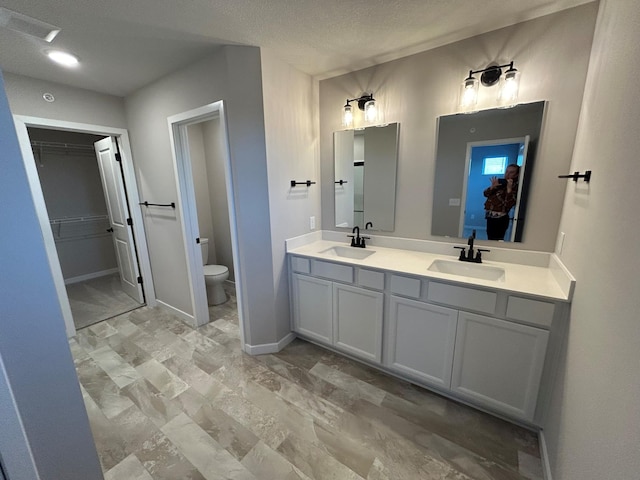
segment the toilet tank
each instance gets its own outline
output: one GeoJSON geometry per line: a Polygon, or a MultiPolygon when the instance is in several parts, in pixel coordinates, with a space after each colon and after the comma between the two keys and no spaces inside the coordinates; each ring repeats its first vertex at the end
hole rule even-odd
{"type": "Polygon", "coordinates": [[[200,238],[200,242],[202,257],[202,264],[206,266],[208,259],[209,240],[206,238],[200,238]]]}

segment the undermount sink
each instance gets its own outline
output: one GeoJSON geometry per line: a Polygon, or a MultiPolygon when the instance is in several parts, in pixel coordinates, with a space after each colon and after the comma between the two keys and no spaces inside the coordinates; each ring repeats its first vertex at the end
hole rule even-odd
{"type": "Polygon", "coordinates": [[[320,252],[320,253],[331,256],[362,260],[372,255],[375,251],[354,247],[334,246],[320,252]]]}
{"type": "Polygon", "coordinates": [[[477,264],[466,262],[442,260],[438,259],[432,262],[428,269],[430,271],[468,277],[479,279],[504,282],[505,278],[505,272],[503,268],[481,264],[477,264]]]}

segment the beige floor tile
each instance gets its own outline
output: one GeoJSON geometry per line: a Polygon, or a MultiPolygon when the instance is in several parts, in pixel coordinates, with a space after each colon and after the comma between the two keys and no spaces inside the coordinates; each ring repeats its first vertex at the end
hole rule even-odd
{"type": "Polygon", "coordinates": [[[251,450],[243,459],[242,464],[258,478],[262,480],[310,480],[310,478],[293,465],[287,460],[260,441],[251,450]]]}
{"type": "Polygon", "coordinates": [[[161,363],[153,359],[136,367],[137,372],[148,381],[159,391],[169,398],[173,398],[188,389],[189,385],[174,374],[161,363]]]}
{"type": "Polygon", "coordinates": [[[162,427],[163,432],[180,451],[202,474],[208,480],[219,480],[223,479],[236,480],[256,480],[256,477],[228,452],[224,449],[201,428],[185,414],[181,414],[162,427]]]}
{"type": "Polygon", "coordinates": [[[163,309],[144,307],[79,331],[70,344],[98,452],[107,480],[183,480],[223,479],[240,480],[542,480],[542,471],[536,434],[301,340],[296,340],[276,354],[251,357],[240,350],[235,298],[229,293],[231,300],[222,306],[210,307],[211,323],[195,330],[163,309]]]}
{"type": "Polygon", "coordinates": [[[153,477],[147,472],[142,464],[133,453],[127,457],[117,465],[105,473],[104,480],[121,480],[125,479],[130,480],[153,480],[153,477]]]}

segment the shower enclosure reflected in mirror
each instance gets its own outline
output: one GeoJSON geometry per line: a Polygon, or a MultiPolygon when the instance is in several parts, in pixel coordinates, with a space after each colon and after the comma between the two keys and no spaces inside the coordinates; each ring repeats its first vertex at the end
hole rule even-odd
{"type": "Polygon", "coordinates": [[[389,125],[369,127],[363,129],[334,132],[335,218],[337,227],[364,227],[369,221],[372,225],[371,230],[386,231],[393,231],[395,220],[395,204],[398,139],[399,123],[387,124],[389,125]]]}
{"type": "Polygon", "coordinates": [[[534,165],[536,147],[540,136],[545,103],[541,101],[511,108],[486,110],[473,113],[444,116],[438,119],[438,137],[432,220],[432,235],[460,238],[467,238],[475,228],[478,239],[487,239],[487,216],[505,214],[508,218],[507,230],[502,239],[506,241],[521,242],[525,231],[526,222],[527,196],[534,165]],[[508,166],[513,164],[520,166],[518,178],[512,182],[510,198],[507,202],[505,175],[508,166]],[[487,213],[485,190],[494,185],[489,195],[500,191],[499,200],[493,200],[492,213],[487,213]],[[494,210],[498,205],[502,207],[494,210]]]}

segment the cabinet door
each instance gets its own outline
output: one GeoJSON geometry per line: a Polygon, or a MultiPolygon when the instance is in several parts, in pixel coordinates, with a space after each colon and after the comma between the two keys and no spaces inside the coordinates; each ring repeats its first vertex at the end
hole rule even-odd
{"type": "Polygon", "coordinates": [[[464,397],[511,415],[528,420],[533,420],[548,338],[548,331],[532,327],[460,311],[459,316],[452,381],[452,390],[464,397]]]}
{"type": "Polygon", "coordinates": [[[390,302],[390,312],[388,324],[386,366],[428,384],[446,388],[450,387],[458,311],[408,299],[392,296],[390,302]]]}
{"type": "Polygon", "coordinates": [[[333,344],[332,303],[332,282],[294,273],[291,277],[293,289],[293,308],[294,330],[314,340],[328,344],[333,344]]]}
{"type": "Polygon", "coordinates": [[[361,358],[379,363],[382,361],[383,292],[375,292],[360,288],[339,284],[333,284],[333,293],[334,339],[334,346],[361,358]]]}

